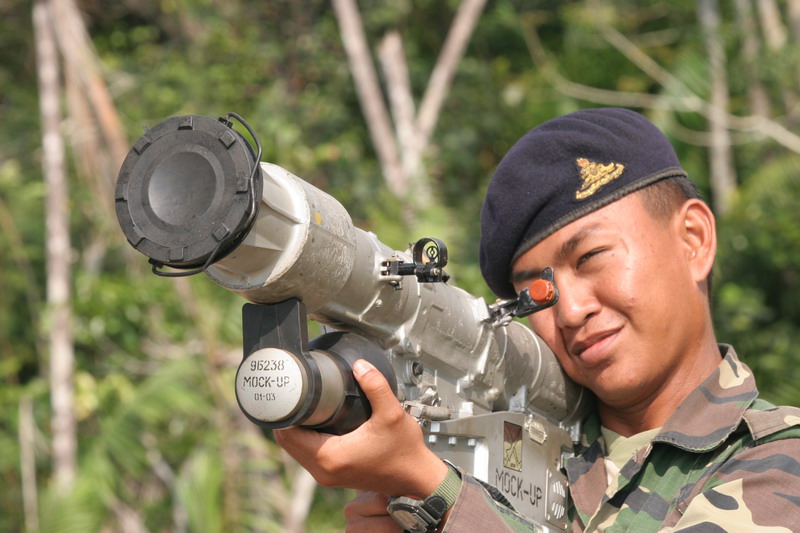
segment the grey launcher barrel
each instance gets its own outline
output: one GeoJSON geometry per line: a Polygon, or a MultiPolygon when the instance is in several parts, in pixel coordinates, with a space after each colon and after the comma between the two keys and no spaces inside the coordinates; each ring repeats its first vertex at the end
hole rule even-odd
{"type": "Polygon", "coordinates": [[[453,399],[452,410],[465,415],[513,407],[531,408],[556,421],[571,422],[582,410],[584,392],[564,375],[550,349],[526,327],[519,323],[495,324],[489,321],[487,302],[452,285],[440,283],[419,283],[411,276],[401,278],[382,273],[382,264],[393,257],[412,261],[407,251],[391,250],[372,233],[355,227],[346,209],[336,199],[277,165],[255,160],[258,154],[229,123],[202,116],[168,118],[139,139],[124,162],[117,183],[116,205],[119,222],[131,245],[157,264],[186,269],[205,265],[204,272],[216,283],[254,303],[267,304],[295,298],[303,302],[311,318],[337,329],[356,332],[391,352],[402,399],[413,399],[421,381],[415,361],[434,372],[439,396],[453,399]]]}

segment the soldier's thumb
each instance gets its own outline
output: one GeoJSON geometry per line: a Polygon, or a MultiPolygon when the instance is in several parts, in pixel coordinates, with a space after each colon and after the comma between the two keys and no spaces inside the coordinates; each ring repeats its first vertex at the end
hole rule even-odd
{"type": "Polygon", "coordinates": [[[353,365],[353,374],[367,397],[374,411],[386,408],[390,406],[395,407],[399,405],[389,383],[380,371],[370,363],[362,359],[358,359],[353,365]]]}

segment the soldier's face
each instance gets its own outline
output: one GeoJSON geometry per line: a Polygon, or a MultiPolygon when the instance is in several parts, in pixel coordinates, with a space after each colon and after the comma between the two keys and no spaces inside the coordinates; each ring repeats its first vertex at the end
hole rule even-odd
{"type": "Polygon", "coordinates": [[[512,267],[512,279],[518,292],[530,283],[545,266],[553,266],[560,297],[555,306],[530,316],[532,329],[552,348],[569,377],[595,392],[602,402],[619,407],[637,405],[660,392],[671,377],[685,372],[695,345],[699,344],[708,320],[708,311],[698,284],[692,243],[679,216],[666,220],[656,220],[647,211],[637,194],[631,194],[566,226],[542,241],[519,258],[512,267]]]}

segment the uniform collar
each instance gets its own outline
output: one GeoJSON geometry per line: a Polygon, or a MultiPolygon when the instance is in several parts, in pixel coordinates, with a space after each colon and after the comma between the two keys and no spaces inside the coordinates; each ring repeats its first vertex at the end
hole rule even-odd
{"type": "Polygon", "coordinates": [[[710,376],[689,394],[665,423],[653,442],[663,442],[685,450],[699,453],[711,450],[722,444],[729,435],[740,425],[744,412],[759,395],[752,372],[747,366],[739,360],[733,348],[728,345],[719,345],[723,358],[720,364],[710,376]]]}
{"type": "MultiPolygon", "coordinates": [[[[739,425],[746,410],[759,395],[752,372],[747,365],[741,362],[732,346],[720,343],[721,362],[712,374],[687,396],[665,423],[652,442],[664,442],[688,451],[703,452],[719,446],[739,425]]],[[[583,423],[580,442],[576,453],[581,454],[601,438],[601,422],[597,412],[593,411],[583,423]]],[[[605,445],[601,442],[601,449],[605,445]]]]}
{"type": "MultiPolygon", "coordinates": [[[[733,348],[727,345],[719,345],[722,360],[716,370],[684,399],[650,444],[638,451],[634,457],[622,470],[626,477],[631,480],[646,460],[653,448],[652,443],[662,442],[691,452],[700,453],[713,449],[721,444],[741,424],[744,413],[757,397],[758,393],[753,375],[749,368],[739,360],[733,348]]],[[[600,430],[600,420],[595,410],[585,421],[582,428],[581,441],[576,447],[576,456],[567,461],[566,468],[571,488],[571,496],[584,525],[588,522],[598,506],[608,500],[614,494],[607,494],[607,483],[604,458],[605,443],[600,430]]]]}

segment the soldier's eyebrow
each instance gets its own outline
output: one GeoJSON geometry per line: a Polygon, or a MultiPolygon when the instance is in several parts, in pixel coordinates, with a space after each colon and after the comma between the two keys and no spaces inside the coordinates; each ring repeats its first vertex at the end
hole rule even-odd
{"type": "MultiPolygon", "coordinates": [[[[555,258],[555,263],[562,263],[567,260],[570,256],[581,243],[591,235],[601,229],[601,224],[595,223],[586,226],[580,229],[565,242],[562,245],[558,251],[555,258]]],[[[512,273],[511,280],[512,284],[540,278],[542,273],[542,269],[533,268],[514,271],[512,273]]]]}
{"type": "Polygon", "coordinates": [[[556,256],[556,262],[562,262],[569,258],[582,241],[588,238],[592,234],[601,229],[599,222],[585,226],[579,230],[563,244],[556,256]]]}

